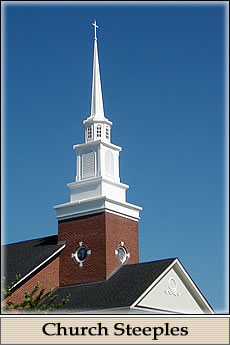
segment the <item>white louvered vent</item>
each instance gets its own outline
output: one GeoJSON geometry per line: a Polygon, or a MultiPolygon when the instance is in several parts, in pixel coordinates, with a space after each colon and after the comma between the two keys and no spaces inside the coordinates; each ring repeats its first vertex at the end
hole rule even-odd
{"type": "Polygon", "coordinates": [[[110,177],[114,177],[114,158],[113,154],[110,150],[106,150],[105,155],[105,174],[110,177]]]}
{"type": "Polygon", "coordinates": [[[86,178],[94,177],[95,175],[95,153],[93,152],[89,152],[82,155],[82,177],[83,179],[86,178]]]}

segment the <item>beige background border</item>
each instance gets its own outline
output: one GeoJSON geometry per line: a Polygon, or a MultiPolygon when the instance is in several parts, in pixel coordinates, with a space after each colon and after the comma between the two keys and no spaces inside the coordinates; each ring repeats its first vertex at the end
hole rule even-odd
{"type": "Polygon", "coordinates": [[[1,344],[156,344],[229,344],[229,317],[207,317],[203,318],[199,317],[166,317],[162,318],[156,317],[137,317],[133,318],[129,317],[100,317],[95,317],[32,317],[2,317],[1,322],[1,344]],[[168,322],[171,327],[188,327],[188,335],[184,336],[167,336],[161,335],[157,340],[153,340],[153,336],[147,336],[143,335],[137,336],[129,336],[125,335],[119,336],[114,336],[114,323],[120,323],[129,324],[133,327],[164,327],[164,324],[168,322]],[[109,336],[92,336],[88,335],[82,336],[47,336],[42,332],[42,328],[45,323],[61,323],[61,326],[68,327],[87,327],[95,326],[101,322],[103,326],[108,328],[109,336]]]}

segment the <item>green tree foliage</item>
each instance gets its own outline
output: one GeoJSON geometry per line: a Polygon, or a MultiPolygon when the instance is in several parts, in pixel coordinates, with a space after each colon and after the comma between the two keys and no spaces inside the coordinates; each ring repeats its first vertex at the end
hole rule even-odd
{"type": "MultiPolygon", "coordinates": [[[[13,287],[21,278],[21,274],[17,274],[19,275],[16,275],[16,279],[13,281],[12,281],[10,285],[5,288],[2,288],[2,300],[7,297],[11,295],[13,292],[12,287],[13,289],[13,287]]],[[[3,279],[3,284],[1,285],[5,285],[5,277],[1,278],[3,279]]]]}
{"type": "MultiPolygon", "coordinates": [[[[23,311],[28,312],[33,311],[46,313],[51,311],[63,309],[70,299],[70,294],[68,295],[59,302],[57,302],[58,298],[58,295],[52,295],[52,288],[45,293],[45,288],[38,282],[34,288],[31,292],[25,291],[24,295],[24,299],[21,303],[17,304],[11,301],[7,301],[5,307],[4,305],[3,310],[7,312],[12,312],[14,311],[23,312],[23,311]]],[[[6,288],[2,288],[2,293],[3,299],[11,295],[13,291],[12,287],[19,281],[21,276],[17,275],[15,280],[6,288]]]]}

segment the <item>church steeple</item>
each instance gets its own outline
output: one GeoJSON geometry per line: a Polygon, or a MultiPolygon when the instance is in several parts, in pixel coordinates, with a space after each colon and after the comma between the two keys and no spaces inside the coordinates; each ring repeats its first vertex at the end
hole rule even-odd
{"type": "Polygon", "coordinates": [[[105,118],[104,113],[102,91],[100,73],[98,53],[97,40],[96,30],[98,26],[95,19],[93,24],[94,28],[94,43],[93,66],[92,84],[91,107],[91,112],[89,117],[84,121],[83,120],[83,125],[85,129],[85,143],[92,141],[100,140],[105,142],[110,143],[111,137],[111,130],[112,122],[105,118]]]}
{"type": "Polygon", "coordinates": [[[138,263],[138,223],[141,207],[126,202],[126,191],[130,186],[120,182],[119,163],[119,155],[122,148],[111,143],[111,129],[112,123],[104,115],[98,56],[96,30],[98,26],[94,20],[94,45],[91,114],[83,123],[85,130],[85,143],[72,146],[76,153],[76,174],[75,181],[67,185],[70,190],[70,199],[67,203],[55,206],[57,213],[59,237],[60,242],[65,242],[65,248],[60,257],[59,269],[60,279],[60,286],[104,280],[116,269],[122,264],[131,263],[138,263]]]}
{"type": "Polygon", "coordinates": [[[93,25],[95,29],[94,43],[94,47],[93,68],[92,88],[91,107],[91,117],[97,118],[99,119],[104,118],[103,100],[102,96],[101,83],[100,76],[99,61],[98,56],[97,41],[96,30],[98,27],[96,24],[96,19],[92,25],[93,25]]]}

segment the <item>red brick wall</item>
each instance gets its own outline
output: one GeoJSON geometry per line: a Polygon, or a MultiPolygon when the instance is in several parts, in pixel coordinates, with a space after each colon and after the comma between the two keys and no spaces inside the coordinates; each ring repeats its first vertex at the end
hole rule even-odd
{"type": "Polygon", "coordinates": [[[103,212],[97,214],[60,221],[58,225],[59,237],[59,241],[66,241],[66,246],[60,255],[60,269],[59,273],[60,279],[60,286],[71,285],[96,281],[105,280],[109,274],[121,264],[115,254],[115,250],[119,247],[121,241],[125,242],[126,249],[132,255],[127,261],[128,264],[139,262],[138,247],[138,222],[107,212],[103,212]],[[87,249],[92,251],[91,255],[87,258],[82,267],[80,267],[78,262],[72,257],[72,253],[74,253],[79,246],[79,242],[83,242],[87,249]]]}
{"type": "Polygon", "coordinates": [[[66,241],[66,246],[63,250],[60,256],[60,286],[69,285],[93,281],[102,280],[106,279],[105,252],[105,214],[102,213],[76,218],[68,220],[60,221],[58,225],[59,241],[66,241]],[[82,267],[80,267],[78,262],[73,258],[71,256],[79,246],[79,242],[83,242],[87,249],[92,251],[91,255],[87,258],[82,267]]]}
{"type": "Polygon", "coordinates": [[[129,254],[130,252],[130,258],[124,263],[129,264],[139,263],[138,229],[138,222],[119,216],[107,212],[105,213],[106,221],[106,274],[107,276],[118,267],[121,263],[117,256],[114,254],[116,249],[120,246],[120,242],[123,241],[126,249],[129,254]]]}
{"type": "Polygon", "coordinates": [[[15,303],[19,303],[23,301],[24,299],[24,295],[25,291],[27,291],[31,292],[34,288],[37,283],[38,282],[45,287],[45,292],[46,292],[50,289],[56,288],[59,284],[59,257],[57,257],[29,280],[26,282],[11,295],[7,297],[4,301],[4,305],[7,301],[11,301],[15,303]]]}
{"type": "Polygon", "coordinates": [[[139,263],[138,242],[138,222],[107,212],[103,212],[97,214],[61,221],[58,222],[59,241],[66,241],[66,247],[61,251],[60,256],[47,265],[39,272],[17,289],[12,295],[5,299],[4,303],[9,300],[19,304],[24,298],[24,291],[32,291],[36,284],[38,282],[45,287],[47,291],[58,286],[72,285],[80,283],[86,283],[96,281],[105,280],[117,267],[121,265],[120,261],[115,254],[115,250],[119,247],[121,241],[123,241],[126,248],[130,254],[130,258],[126,262],[126,264],[139,263]],[[81,240],[86,247],[92,251],[91,255],[87,259],[81,268],[78,262],[70,255],[75,252],[81,240]]]}

